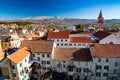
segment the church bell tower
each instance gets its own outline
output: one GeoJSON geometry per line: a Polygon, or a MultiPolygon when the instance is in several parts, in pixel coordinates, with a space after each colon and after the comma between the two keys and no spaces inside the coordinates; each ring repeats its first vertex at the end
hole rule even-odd
{"type": "Polygon", "coordinates": [[[104,25],[104,19],[102,15],[102,11],[101,9],[99,15],[97,19],[98,27],[99,29],[103,29],[104,25]]]}

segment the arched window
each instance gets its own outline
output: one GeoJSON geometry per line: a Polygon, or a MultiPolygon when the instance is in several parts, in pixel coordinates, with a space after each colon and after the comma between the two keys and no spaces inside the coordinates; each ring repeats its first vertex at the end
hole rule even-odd
{"type": "Polygon", "coordinates": [[[113,42],[109,42],[109,44],[115,44],[113,42]]]}

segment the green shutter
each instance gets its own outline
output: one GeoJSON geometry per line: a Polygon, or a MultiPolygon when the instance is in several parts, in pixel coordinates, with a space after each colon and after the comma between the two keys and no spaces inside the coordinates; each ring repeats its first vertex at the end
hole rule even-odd
{"type": "Polygon", "coordinates": [[[25,59],[25,62],[27,62],[27,59],[25,59]]]}
{"type": "Polygon", "coordinates": [[[40,57],[38,57],[39,62],[40,61],[40,57]]]}
{"type": "Polygon", "coordinates": [[[20,63],[20,67],[22,67],[22,63],[20,63]]]}

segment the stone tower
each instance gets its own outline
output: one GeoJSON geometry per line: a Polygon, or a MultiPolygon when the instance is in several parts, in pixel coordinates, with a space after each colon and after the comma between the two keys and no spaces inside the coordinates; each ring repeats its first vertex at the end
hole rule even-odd
{"type": "Polygon", "coordinates": [[[98,26],[98,28],[103,29],[104,25],[104,19],[102,15],[102,11],[101,9],[97,20],[98,26]]]}

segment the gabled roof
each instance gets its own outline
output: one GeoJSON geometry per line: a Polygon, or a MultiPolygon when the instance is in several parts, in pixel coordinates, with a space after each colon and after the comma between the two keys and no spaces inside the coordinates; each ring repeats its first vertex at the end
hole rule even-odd
{"type": "Polygon", "coordinates": [[[61,60],[74,61],[92,61],[92,57],[89,49],[87,48],[55,48],[53,55],[54,53],[53,58],[53,60],[61,60]]]}
{"type": "Polygon", "coordinates": [[[120,44],[96,44],[93,48],[93,57],[104,58],[120,58],[120,44]]]}
{"type": "Polygon", "coordinates": [[[25,40],[27,41],[23,41],[21,46],[20,47],[20,48],[25,47],[29,48],[30,49],[32,53],[41,53],[39,52],[47,53],[51,53],[52,51],[53,45],[53,41],[41,40],[34,41],[32,40],[28,41],[30,40],[25,40]]]}
{"type": "Polygon", "coordinates": [[[14,53],[9,56],[8,55],[8,59],[9,59],[13,62],[17,64],[20,62],[29,55],[30,55],[30,54],[29,50],[25,47],[21,49],[20,49],[14,53]]]}
{"type": "Polygon", "coordinates": [[[96,42],[89,37],[70,37],[69,39],[70,43],[93,43],[96,42]]]}
{"type": "Polygon", "coordinates": [[[110,35],[110,33],[102,31],[99,31],[93,34],[93,35],[99,39],[100,40],[110,35]]]}
{"type": "Polygon", "coordinates": [[[49,32],[48,35],[48,39],[68,39],[69,37],[69,33],[71,32],[67,31],[61,31],[59,32],[49,32]]]}

